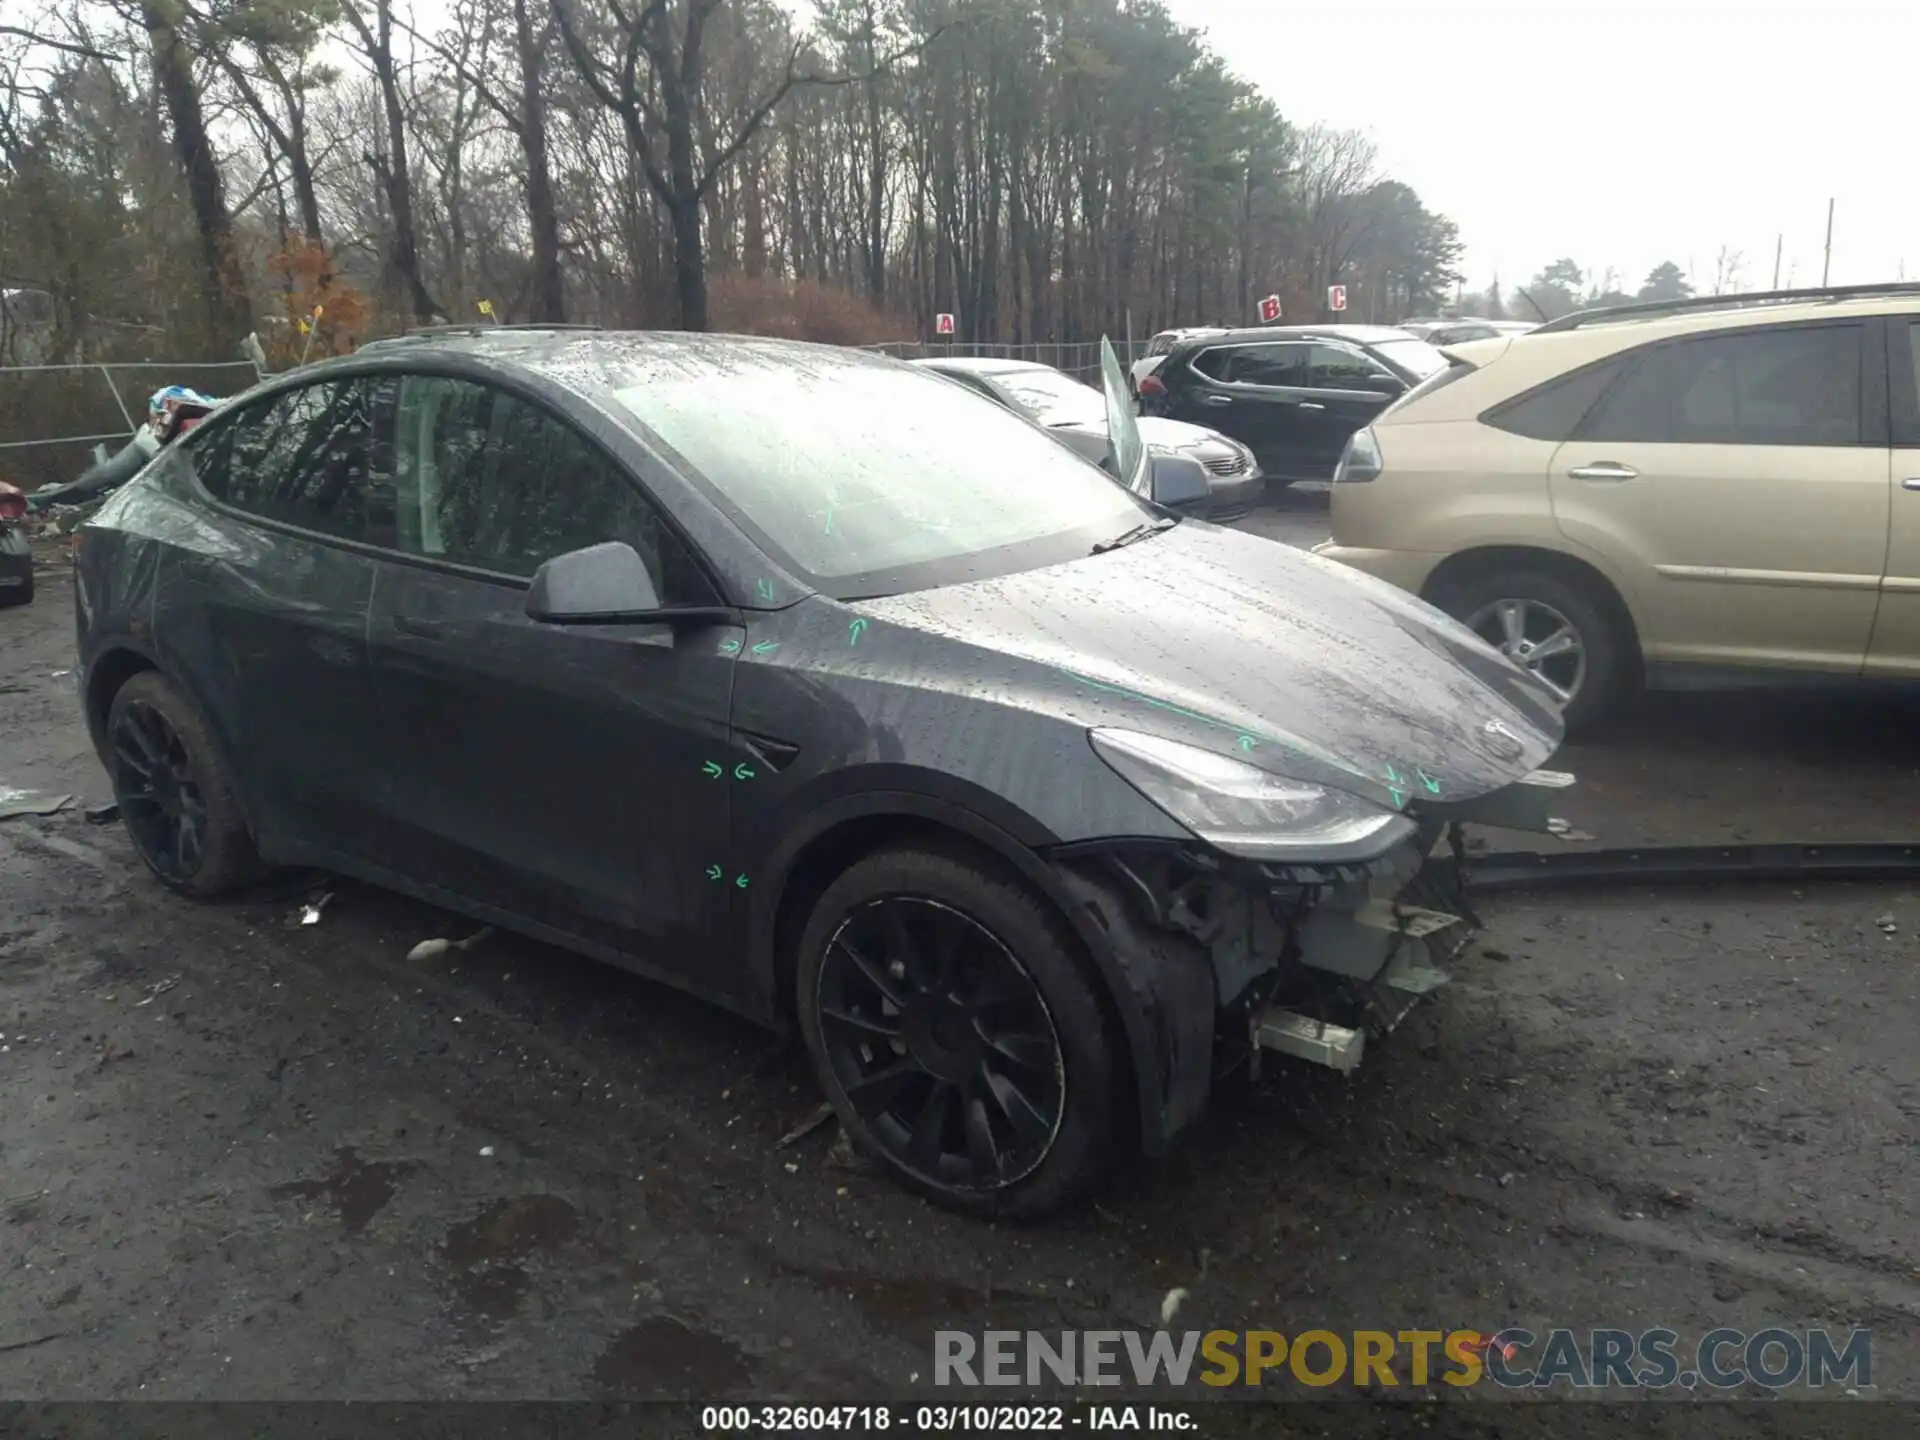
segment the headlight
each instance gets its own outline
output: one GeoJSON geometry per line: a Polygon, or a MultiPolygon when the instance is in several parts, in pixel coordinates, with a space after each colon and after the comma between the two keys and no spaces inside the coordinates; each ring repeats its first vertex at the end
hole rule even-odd
{"type": "Polygon", "coordinates": [[[1194,746],[1143,733],[1105,728],[1091,731],[1091,742],[1102,759],[1160,809],[1205,841],[1230,854],[1262,860],[1362,860],[1381,854],[1418,830],[1410,819],[1334,789],[1283,777],[1194,746]]]}

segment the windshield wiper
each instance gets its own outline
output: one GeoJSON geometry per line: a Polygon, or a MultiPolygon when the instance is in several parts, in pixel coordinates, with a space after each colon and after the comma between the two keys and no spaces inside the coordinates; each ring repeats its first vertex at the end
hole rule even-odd
{"type": "Polygon", "coordinates": [[[1090,553],[1094,555],[1104,554],[1170,528],[1180,522],[1174,517],[1165,517],[1144,523],[1114,538],[1096,544],[1090,553]]]}

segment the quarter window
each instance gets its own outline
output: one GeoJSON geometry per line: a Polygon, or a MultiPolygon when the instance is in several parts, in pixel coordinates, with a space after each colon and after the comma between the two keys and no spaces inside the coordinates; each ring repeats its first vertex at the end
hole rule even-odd
{"type": "Polygon", "coordinates": [[[598,543],[623,540],[641,554],[666,604],[705,603],[712,592],[687,549],[628,475],[576,430],[536,404],[493,387],[447,377],[407,376],[400,383],[396,422],[395,471],[398,547],[405,552],[527,578],[547,559],[598,543]]]}
{"type": "Polygon", "coordinates": [[[1582,369],[1483,414],[1484,423],[1519,436],[1558,443],[1571,437],[1622,368],[1616,360],[1582,369]]]}

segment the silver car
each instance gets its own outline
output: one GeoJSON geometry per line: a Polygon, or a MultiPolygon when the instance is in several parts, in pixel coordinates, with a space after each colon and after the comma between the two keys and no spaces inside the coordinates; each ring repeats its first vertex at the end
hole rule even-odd
{"type": "MultiPolygon", "coordinates": [[[[912,362],[941,374],[1010,409],[1023,414],[1095,463],[1106,464],[1109,442],[1105,403],[1100,390],[1048,365],[1010,359],[956,356],[925,359],[912,362]]],[[[1150,453],[1181,453],[1198,461],[1208,472],[1211,504],[1209,516],[1215,523],[1243,518],[1263,496],[1266,481],[1252,451],[1237,441],[1203,426],[1163,418],[1142,417],[1137,420],[1140,436],[1150,453]]]]}

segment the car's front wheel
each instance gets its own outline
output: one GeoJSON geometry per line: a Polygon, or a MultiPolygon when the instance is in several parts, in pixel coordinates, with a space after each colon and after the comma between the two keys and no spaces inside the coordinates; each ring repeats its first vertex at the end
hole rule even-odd
{"type": "Polygon", "coordinates": [[[1633,683],[1634,661],[1629,640],[1604,597],[1589,586],[1550,572],[1519,571],[1492,574],[1444,587],[1435,599],[1441,607],[1530,673],[1553,695],[1571,732],[1599,718],[1622,698],[1633,683]]]}
{"type": "Polygon", "coordinates": [[[823,1086],[852,1140],[909,1185],[950,1208],[1013,1218],[1036,1218],[1081,1198],[1099,1181],[1116,1149],[1121,1111],[1117,1098],[1118,1040],[1090,975],[1060,917],[1022,884],[960,853],[903,846],[875,853],[850,868],[823,894],[803,934],[796,972],[798,1020],[823,1086]]]}
{"type": "Polygon", "coordinates": [[[223,893],[258,877],[260,867],[235,780],[203,714],[179,687],[156,671],[135,674],[115,693],[106,724],[111,782],[124,825],[143,861],[164,884],[185,894],[203,898],[223,893]]]}

